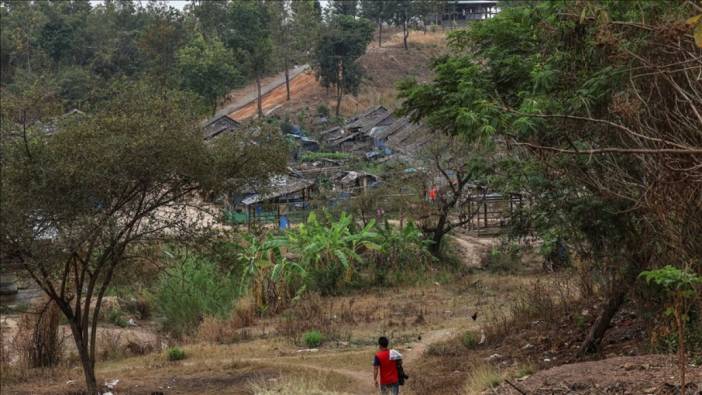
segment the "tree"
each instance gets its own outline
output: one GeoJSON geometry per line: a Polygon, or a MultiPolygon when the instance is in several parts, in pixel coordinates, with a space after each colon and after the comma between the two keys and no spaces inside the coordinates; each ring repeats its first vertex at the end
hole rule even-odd
{"type": "Polygon", "coordinates": [[[229,9],[228,28],[226,33],[228,46],[239,55],[239,59],[244,61],[245,68],[251,76],[255,77],[257,88],[257,108],[259,117],[263,117],[261,86],[261,78],[271,67],[272,46],[270,26],[270,15],[264,3],[260,1],[237,0],[232,2],[229,9]]]}
{"type": "Polygon", "coordinates": [[[364,17],[368,19],[376,22],[378,33],[378,46],[382,48],[382,32],[383,24],[391,15],[393,1],[387,1],[361,0],[361,12],[364,17]]]}
{"type": "Polygon", "coordinates": [[[231,52],[215,37],[208,41],[201,35],[196,35],[192,41],[185,47],[179,50],[177,56],[177,61],[182,87],[196,93],[205,99],[214,114],[217,107],[217,100],[224,95],[233,87],[241,82],[241,75],[231,64],[231,52]]]}
{"type": "Polygon", "coordinates": [[[261,131],[239,139],[230,135],[205,144],[190,106],[191,98],[176,91],[162,92],[139,83],[115,85],[111,100],[102,104],[97,112],[83,116],[55,119],[49,123],[53,128],[47,130],[46,123],[26,123],[26,98],[3,93],[1,126],[3,134],[2,158],[3,192],[0,242],[4,255],[21,263],[45,294],[58,306],[69,324],[84,372],[88,394],[98,393],[95,374],[97,325],[102,300],[115,276],[144,261],[144,253],[156,243],[168,240],[185,240],[207,229],[198,218],[188,213],[188,207],[201,207],[202,197],[223,190],[226,182],[233,189],[285,168],[285,159],[275,137],[261,131]]]}
{"type": "Polygon", "coordinates": [[[487,187],[487,179],[493,172],[491,158],[486,148],[478,144],[471,143],[462,136],[443,136],[439,133],[425,152],[426,161],[430,166],[426,173],[423,191],[427,191],[436,188],[436,196],[430,198],[423,208],[424,215],[418,217],[422,231],[426,234],[431,242],[428,250],[435,256],[439,258],[442,238],[454,229],[470,223],[485,202],[485,198],[488,192],[487,187]]]}
{"type": "Polygon", "coordinates": [[[198,30],[204,34],[207,38],[212,38],[216,37],[222,40],[225,38],[228,24],[228,0],[192,0],[192,4],[188,5],[188,10],[197,20],[199,26],[198,30]]]}
{"type": "Polygon", "coordinates": [[[321,7],[318,0],[296,0],[291,2],[291,10],[292,18],[291,29],[292,45],[295,58],[305,63],[312,64],[314,57],[314,52],[319,38],[322,19],[321,7]]]}
{"type": "Polygon", "coordinates": [[[271,34],[274,45],[273,57],[283,59],[282,65],[284,70],[286,89],[286,100],[290,100],[290,88],[289,69],[291,54],[291,46],[290,42],[291,38],[291,17],[288,5],[286,1],[268,2],[271,25],[271,34]]]}
{"type": "Polygon", "coordinates": [[[409,24],[413,18],[420,14],[421,8],[421,4],[419,4],[418,0],[395,0],[393,8],[393,20],[396,25],[402,26],[403,32],[403,46],[406,51],[408,49],[409,24]]]}
{"type": "Polygon", "coordinates": [[[357,16],[358,0],[331,0],[329,5],[332,15],[357,16]]]}
{"type": "Polygon", "coordinates": [[[353,17],[341,15],[336,17],[328,23],[321,35],[316,52],[316,69],[322,85],[326,87],[332,86],[336,88],[337,103],[336,108],[336,116],[340,114],[341,99],[344,93],[356,94],[361,83],[362,72],[356,61],[359,57],[365,53],[367,45],[371,41],[373,33],[372,23],[364,19],[357,20],[353,17]]]}
{"type": "Polygon", "coordinates": [[[626,300],[640,272],[661,262],[674,260],[692,264],[698,271],[702,256],[701,222],[688,220],[702,216],[702,189],[696,180],[702,179],[702,120],[698,110],[702,104],[694,78],[702,66],[689,25],[677,34],[663,37],[655,33],[683,23],[695,10],[690,7],[675,7],[672,2],[642,2],[630,3],[519,3],[503,9],[496,17],[449,35],[452,54],[435,62],[436,79],[430,84],[406,84],[401,88],[405,112],[446,133],[466,136],[471,142],[504,142],[498,165],[502,170],[493,180],[494,186],[529,194],[533,202],[511,221],[517,233],[536,230],[541,235],[554,231],[566,234],[569,242],[578,246],[578,253],[598,276],[605,301],[580,348],[581,353],[596,351],[613,317],[626,300]],[[686,64],[690,67],[670,68],[669,64],[686,64]]]}
{"type": "Polygon", "coordinates": [[[149,4],[148,12],[152,16],[151,21],[146,24],[140,34],[138,45],[140,49],[144,54],[149,73],[159,81],[160,85],[165,87],[173,76],[177,62],[177,53],[184,45],[188,37],[184,24],[184,19],[182,14],[174,8],[163,5],[157,5],[149,4]]]}

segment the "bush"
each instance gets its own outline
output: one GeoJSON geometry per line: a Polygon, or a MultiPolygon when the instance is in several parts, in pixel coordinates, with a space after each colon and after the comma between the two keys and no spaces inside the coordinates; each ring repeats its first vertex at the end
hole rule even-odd
{"type": "Polygon", "coordinates": [[[518,268],[521,262],[521,250],[518,244],[511,243],[503,243],[498,247],[493,247],[491,251],[487,254],[486,260],[483,266],[488,270],[492,272],[513,272],[518,268]]]}
{"type": "Polygon", "coordinates": [[[326,105],[322,104],[321,104],[319,105],[318,105],[316,110],[318,115],[323,117],[327,117],[330,115],[330,111],[328,107],[326,105]]]}
{"type": "Polygon", "coordinates": [[[292,133],[294,127],[287,119],[281,123],[280,126],[281,131],[283,134],[287,134],[292,133]]]}
{"type": "Polygon", "coordinates": [[[324,339],[323,335],[317,329],[312,331],[308,331],[303,334],[303,340],[305,344],[308,348],[312,348],[319,347],[322,343],[324,339]]]}
{"type": "Polygon", "coordinates": [[[474,332],[470,331],[468,331],[463,334],[462,339],[462,344],[468,349],[474,349],[479,343],[479,339],[478,335],[474,332]]]}
{"type": "Polygon", "coordinates": [[[124,318],[123,313],[120,308],[111,308],[107,313],[107,318],[109,322],[115,325],[123,328],[127,326],[128,324],[127,320],[124,318]]]}
{"type": "Polygon", "coordinates": [[[160,278],[155,295],[157,308],[164,317],[164,328],[176,336],[193,333],[197,329],[198,325],[205,316],[225,317],[231,310],[237,295],[236,281],[230,276],[220,271],[213,262],[197,257],[189,256],[180,258],[178,263],[164,271],[160,278]]]}
{"type": "Polygon", "coordinates": [[[182,360],[186,358],[186,354],[185,351],[180,348],[176,346],[177,347],[172,347],[168,349],[167,350],[167,359],[170,361],[177,361],[182,360]]]}

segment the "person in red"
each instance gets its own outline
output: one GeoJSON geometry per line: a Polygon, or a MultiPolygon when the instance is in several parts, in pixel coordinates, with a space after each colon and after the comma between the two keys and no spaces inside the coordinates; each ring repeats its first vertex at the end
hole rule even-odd
{"type": "Polygon", "coordinates": [[[397,360],[390,360],[390,350],[388,349],[389,341],[386,337],[381,337],[378,339],[379,349],[374,356],[373,363],[373,373],[375,386],[380,389],[380,393],[384,395],[399,395],[399,378],[397,364],[397,360]]]}

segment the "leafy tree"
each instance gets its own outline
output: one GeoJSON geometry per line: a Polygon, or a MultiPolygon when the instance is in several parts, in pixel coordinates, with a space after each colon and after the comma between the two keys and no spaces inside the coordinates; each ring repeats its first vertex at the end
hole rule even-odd
{"type": "Polygon", "coordinates": [[[224,95],[233,87],[241,82],[241,76],[236,68],[231,65],[231,52],[216,38],[206,41],[202,35],[196,35],[189,45],[179,50],[177,56],[178,69],[182,79],[183,88],[193,91],[205,99],[214,114],[217,107],[217,100],[224,95]]]}
{"type": "Polygon", "coordinates": [[[322,20],[321,7],[318,0],[296,0],[291,2],[291,11],[292,21],[290,29],[293,42],[292,44],[295,54],[295,58],[306,63],[312,63],[317,42],[319,38],[322,20]]]}
{"type": "Polygon", "coordinates": [[[162,5],[158,6],[150,4],[147,12],[151,15],[150,20],[139,34],[138,45],[144,55],[147,71],[157,79],[162,87],[169,86],[168,81],[173,78],[177,63],[177,52],[186,44],[187,36],[183,15],[176,9],[162,5]]]}
{"type": "Polygon", "coordinates": [[[393,4],[393,20],[396,25],[402,26],[403,32],[403,46],[405,50],[408,50],[409,25],[412,19],[420,15],[421,9],[421,4],[419,4],[418,0],[395,0],[393,4]]]}
{"type": "Polygon", "coordinates": [[[382,48],[382,30],[384,22],[388,21],[392,14],[394,2],[390,1],[361,0],[360,4],[361,6],[361,12],[364,17],[374,22],[375,20],[378,31],[378,46],[382,48]]]}
{"type": "Polygon", "coordinates": [[[263,2],[259,1],[236,0],[232,2],[229,8],[228,28],[226,34],[226,44],[237,54],[249,76],[255,77],[257,88],[257,109],[259,117],[263,117],[261,87],[261,77],[270,70],[273,65],[271,58],[273,50],[270,27],[270,15],[267,8],[263,2]]]}
{"type": "MultiPolygon", "coordinates": [[[[21,95],[3,95],[1,126],[3,135],[2,156],[3,192],[0,242],[4,255],[21,263],[42,290],[62,311],[70,327],[83,368],[88,393],[97,393],[95,373],[97,324],[102,300],[113,278],[135,262],[143,262],[143,254],[154,243],[167,240],[186,240],[205,230],[200,217],[189,214],[188,208],[199,207],[203,196],[221,191],[226,183],[233,189],[282,169],[285,162],[275,136],[264,133],[264,129],[241,138],[227,134],[206,145],[190,105],[192,98],[176,91],[160,92],[143,84],[133,83],[115,85],[109,100],[87,116],[56,119],[49,123],[38,114],[43,123],[33,123],[22,108],[33,101],[21,95]]],[[[41,87],[23,93],[41,92],[41,87]]]]}
{"type": "Polygon", "coordinates": [[[407,83],[401,88],[405,112],[445,133],[466,136],[470,141],[486,143],[503,142],[502,152],[493,184],[509,192],[520,191],[530,194],[534,203],[511,221],[517,231],[534,230],[567,234],[568,242],[578,246],[578,253],[601,275],[606,302],[581,346],[581,353],[596,350],[611,320],[623,304],[639,273],[657,262],[676,258],[685,262],[701,262],[701,226],[686,219],[702,216],[702,191],[697,184],[685,181],[700,178],[701,151],[699,105],[693,75],[702,65],[687,49],[695,47],[691,25],[670,37],[657,36],[655,32],[671,28],[678,21],[679,27],[695,11],[688,7],[676,7],[673,2],[638,2],[622,3],[519,2],[502,10],[496,17],[449,35],[452,54],[435,63],[436,79],[430,84],[407,83]],[[689,63],[694,66],[676,69],[666,68],[665,64],[689,63]]]}
{"type": "Polygon", "coordinates": [[[290,87],[289,70],[291,58],[291,17],[289,7],[286,1],[267,2],[270,16],[272,41],[274,50],[272,56],[276,59],[282,59],[282,65],[284,72],[286,88],[286,100],[290,100],[290,87]]]}
{"type": "Polygon", "coordinates": [[[336,115],[339,115],[342,96],[346,93],[356,94],[360,86],[362,76],[362,72],[356,61],[359,57],[365,53],[367,46],[372,38],[373,30],[372,23],[364,19],[356,19],[351,16],[336,16],[328,23],[320,38],[316,53],[316,68],[322,85],[326,87],[332,86],[336,88],[337,103],[336,108],[336,115]]]}
{"type": "Polygon", "coordinates": [[[479,144],[473,144],[462,136],[449,137],[445,136],[437,136],[434,141],[426,150],[424,154],[430,167],[426,172],[426,179],[422,180],[425,187],[424,191],[433,188],[437,188],[437,196],[422,207],[424,215],[419,217],[421,228],[431,242],[428,249],[435,257],[439,257],[441,244],[444,236],[454,229],[469,224],[478,212],[488,192],[487,185],[487,179],[493,175],[491,149],[479,144]]]}
{"type": "Polygon", "coordinates": [[[331,0],[329,5],[332,15],[336,15],[357,16],[358,0],[331,0]]]}
{"type": "Polygon", "coordinates": [[[196,19],[198,24],[198,30],[208,38],[218,38],[222,40],[225,38],[227,29],[229,25],[228,18],[228,0],[192,0],[192,3],[187,6],[187,11],[193,15],[196,19]]]}

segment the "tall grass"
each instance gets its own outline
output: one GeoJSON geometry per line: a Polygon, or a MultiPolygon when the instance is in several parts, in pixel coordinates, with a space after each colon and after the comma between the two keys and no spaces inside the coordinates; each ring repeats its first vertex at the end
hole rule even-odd
{"type": "Polygon", "coordinates": [[[224,317],[231,311],[237,295],[236,281],[227,273],[222,272],[213,262],[197,256],[180,255],[175,257],[174,264],[165,270],[160,277],[155,295],[156,306],[163,317],[164,329],[177,336],[194,333],[197,329],[199,323],[205,316],[224,317]]]}
{"type": "Polygon", "coordinates": [[[466,382],[464,389],[464,395],[477,395],[485,393],[485,391],[498,386],[502,381],[502,377],[499,371],[491,365],[485,364],[481,364],[475,366],[471,371],[466,382]]]}

